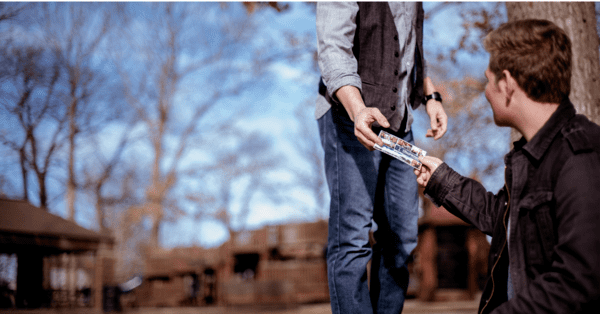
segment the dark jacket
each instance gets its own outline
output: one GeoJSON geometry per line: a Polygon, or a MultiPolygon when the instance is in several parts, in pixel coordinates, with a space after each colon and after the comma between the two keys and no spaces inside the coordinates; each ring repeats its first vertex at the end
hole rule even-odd
{"type": "Polygon", "coordinates": [[[489,259],[488,280],[484,289],[480,305],[480,313],[599,313],[600,306],[600,127],[581,115],[577,115],[572,104],[568,101],[562,103],[548,121],[528,143],[522,138],[505,157],[505,186],[496,194],[488,192],[480,183],[460,175],[443,163],[434,173],[425,191],[435,202],[492,237],[489,259]],[[509,262],[515,296],[507,303],[507,278],[509,262]],[[509,244],[506,234],[509,221],[510,227],[509,244]]]}

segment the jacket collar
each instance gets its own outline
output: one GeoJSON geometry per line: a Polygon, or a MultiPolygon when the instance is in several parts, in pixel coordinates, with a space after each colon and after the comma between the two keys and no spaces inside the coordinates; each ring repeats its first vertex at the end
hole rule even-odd
{"type": "Polygon", "coordinates": [[[576,110],[568,98],[559,105],[559,106],[539,131],[534,136],[528,143],[523,136],[519,141],[514,143],[515,150],[523,149],[526,152],[537,161],[539,161],[549,147],[556,136],[569,120],[576,115],[576,110]]]}

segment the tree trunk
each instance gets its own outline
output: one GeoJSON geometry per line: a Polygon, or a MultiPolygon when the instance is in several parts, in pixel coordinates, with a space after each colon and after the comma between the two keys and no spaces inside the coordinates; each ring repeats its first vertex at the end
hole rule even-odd
{"type": "MultiPolygon", "coordinates": [[[[530,18],[545,19],[553,22],[564,30],[572,41],[572,74],[570,98],[579,113],[583,114],[596,123],[600,124],[600,70],[599,39],[596,27],[596,13],[593,2],[506,2],[508,22],[512,21],[530,18]]],[[[515,130],[510,138],[515,139],[515,130]]]]}
{"type": "Polygon", "coordinates": [[[95,188],[96,204],[95,203],[96,216],[98,223],[99,229],[102,233],[103,232],[107,229],[107,227],[105,223],[105,216],[101,195],[102,183],[98,183],[95,188]]]}
{"type": "Polygon", "coordinates": [[[76,187],[75,174],[75,140],[77,132],[76,116],[77,114],[77,102],[74,87],[72,87],[71,96],[73,100],[72,101],[69,108],[69,138],[68,167],[67,190],[67,205],[68,219],[74,222],[75,208],[76,187]]]}
{"type": "Polygon", "coordinates": [[[45,173],[37,173],[38,184],[39,186],[40,207],[46,210],[48,210],[47,197],[47,191],[45,179],[45,173]]]}
{"type": "Polygon", "coordinates": [[[23,186],[23,200],[27,201],[29,200],[28,195],[28,179],[26,155],[26,151],[25,151],[27,140],[25,140],[25,142],[21,148],[20,148],[19,152],[21,171],[23,186]]]}
{"type": "Polygon", "coordinates": [[[154,149],[155,157],[153,167],[152,183],[150,189],[147,193],[148,202],[152,209],[152,223],[150,240],[152,247],[157,248],[159,247],[160,226],[162,222],[163,214],[163,207],[165,195],[165,185],[162,180],[160,166],[162,160],[163,152],[162,140],[165,133],[165,121],[163,111],[161,111],[161,117],[158,128],[158,133],[154,141],[154,149]]]}

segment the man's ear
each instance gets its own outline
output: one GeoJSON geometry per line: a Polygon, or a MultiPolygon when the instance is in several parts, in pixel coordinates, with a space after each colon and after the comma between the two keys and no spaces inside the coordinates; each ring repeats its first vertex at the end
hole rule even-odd
{"type": "Polygon", "coordinates": [[[504,82],[503,87],[503,91],[508,99],[512,98],[514,92],[518,89],[518,85],[516,81],[509,71],[507,70],[503,70],[502,75],[503,73],[503,77],[502,79],[504,82]]]}

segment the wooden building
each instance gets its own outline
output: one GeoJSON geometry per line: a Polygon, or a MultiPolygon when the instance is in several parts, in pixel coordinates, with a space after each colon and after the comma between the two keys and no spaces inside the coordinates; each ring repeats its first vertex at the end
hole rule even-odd
{"type": "MultiPolygon", "coordinates": [[[[327,243],[327,221],[266,226],[257,230],[232,232],[229,240],[218,248],[204,249],[195,247],[166,250],[159,249],[149,252],[142,286],[136,290],[137,304],[141,306],[157,306],[204,305],[215,304],[231,306],[258,305],[279,305],[329,301],[325,251],[327,243]]],[[[408,296],[426,301],[461,300],[473,299],[481,288],[486,271],[489,246],[483,234],[441,208],[436,207],[430,202],[424,201],[424,214],[419,221],[419,243],[409,264],[410,280],[408,296]]]]}
{"type": "Polygon", "coordinates": [[[327,221],[319,221],[312,223],[300,223],[270,226],[254,231],[246,231],[234,233],[228,250],[230,253],[225,265],[225,271],[221,277],[222,290],[220,295],[224,304],[232,305],[253,304],[280,304],[318,302],[329,301],[325,252],[327,241],[327,221]]]}
{"type": "Polygon", "coordinates": [[[169,250],[157,249],[147,252],[146,269],[141,286],[133,292],[134,298],[129,305],[148,307],[162,307],[212,305],[217,301],[217,270],[222,268],[224,256],[221,252],[221,248],[206,249],[195,247],[189,248],[177,248],[169,250]]]}
{"type": "Polygon", "coordinates": [[[312,223],[304,223],[268,226],[258,230],[233,232],[229,240],[218,248],[208,249],[194,247],[166,250],[158,249],[149,251],[147,255],[147,265],[142,285],[135,290],[136,306],[169,306],[218,304],[222,305],[271,304],[285,304],[328,301],[329,297],[324,253],[327,239],[327,222],[319,221],[312,223]]]}
{"type": "Polygon", "coordinates": [[[103,287],[108,284],[113,284],[114,272],[114,263],[107,251],[113,244],[113,239],[109,236],[86,229],[73,222],[52,214],[25,201],[0,199],[0,254],[17,256],[16,289],[11,297],[11,307],[24,308],[55,307],[92,307],[99,310],[103,307],[103,287]]]}
{"type": "Polygon", "coordinates": [[[489,250],[489,244],[484,234],[474,227],[466,223],[450,213],[442,207],[435,206],[430,200],[424,198],[423,206],[424,214],[419,220],[419,237],[417,247],[413,253],[414,260],[409,266],[411,274],[411,282],[409,288],[409,293],[424,301],[472,300],[483,288],[487,270],[487,258],[489,250]]]}

